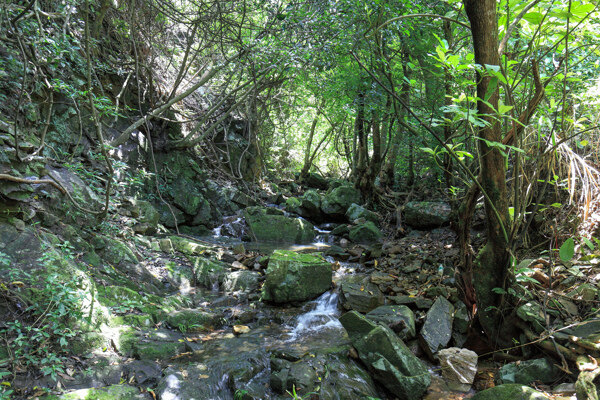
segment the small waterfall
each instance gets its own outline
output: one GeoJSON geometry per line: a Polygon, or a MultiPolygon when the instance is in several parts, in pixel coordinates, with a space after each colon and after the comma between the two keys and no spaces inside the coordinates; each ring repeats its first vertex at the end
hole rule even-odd
{"type": "Polygon", "coordinates": [[[337,320],[340,313],[337,306],[338,302],[338,294],[334,292],[326,292],[317,299],[309,303],[312,308],[311,310],[297,317],[294,328],[290,333],[290,341],[295,339],[302,335],[313,333],[326,329],[341,329],[343,325],[337,320]]]}

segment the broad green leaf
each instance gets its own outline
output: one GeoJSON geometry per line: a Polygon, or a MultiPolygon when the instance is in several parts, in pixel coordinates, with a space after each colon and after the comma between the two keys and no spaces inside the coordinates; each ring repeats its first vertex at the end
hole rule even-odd
{"type": "Polygon", "coordinates": [[[542,14],[538,12],[528,12],[530,13],[526,13],[523,17],[523,19],[530,23],[534,25],[539,25],[543,18],[543,14],[542,14]]]}
{"type": "Polygon", "coordinates": [[[573,238],[568,238],[562,245],[559,250],[559,254],[560,258],[563,262],[567,262],[569,261],[573,258],[574,254],[574,248],[575,244],[573,238]]]}

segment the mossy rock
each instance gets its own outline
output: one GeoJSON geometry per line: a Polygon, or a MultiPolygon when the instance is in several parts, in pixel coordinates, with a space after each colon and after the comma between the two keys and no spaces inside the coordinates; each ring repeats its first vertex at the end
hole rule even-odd
{"type": "Polygon", "coordinates": [[[209,331],[221,325],[222,325],[222,318],[218,315],[200,310],[194,309],[183,309],[185,310],[180,310],[170,313],[166,316],[166,322],[173,328],[178,329],[183,332],[198,332],[209,331]]]}
{"type": "Polygon", "coordinates": [[[187,238],[179,236],[170,236],[169,238],[171,241],[175,250],[180,252],[186,255],[201,255],[211,248],[201,244],[197,242],[187,238]]]}
{"type": "Polygon", "coordinates": [[[344,217],[347,211],[353,203],[361,203],[361,195],[359,190],[349,185],[344,185],[335,188],[326,194],[322,199],[321,208],[324,214],[334,217],[344,217]]]}
{"type": "Polygon", "coordinates": [[[94,332],[87,332],[79,335],[74,338],[70,343],[70,351],[74,354],[84,354],[91,350],[98,349],[105,347],[107,343],[107,338],[100,333],[94,332]]]}
{"type": "Polygon", "coordinates": [[[99,301],[103,304],[110,307],[114,307],[125,304],[123,302],[135,303],[141,307],[144,303],[143,296],[131,289],[126,287],[112,285],[114,286],[98,286],[99,301]]]}
{"type": "Polygon", "coordinates": [[[106,244],[102,252],[102,256],[105,261],[109,263],[114,265],[129,264],[137,264],[138,260],[136,256],[130,248],[126,244],[119,240],[104,236],[103,238],[106,244]]]}
{"type": "Polygon", "coordinates": [[[286,200],[286,211],[298,214],[299,213],[299,209],[301,205],[301,201],[297,198],[295,197],[291,197],[286,200]]]}
{"type": "Polygon", "coordinates": [[[369,221],[358,225],[350,229],[349,234],[350,240],[356,243],[368,243],[366,244],[377,242],[382,236],[381,232],[373,222],[369,221]]]}
{"type": "Polygon", "coordinates": [[[276,243],[309,243],[315,238],[316,234],[314,227],[310,222],[300,218],[293,218],[278,214],[281,210],[257,207],[248,207],[244,212],[244,217],[250,231],[250,236],[253,240],[276,243]]]}
{"type": "Polygon", "coordinates": [[[329,290],[332,280],[332,271],[331,264],[325,260],[318,254],[303,254],[290,251],[276,250],[271,256],[265,273],[266,279],[263,286],[262,295],[263,300],[278,303],[294,302],[312,299],[329,290]]]}
{"type": "Polygon", "coordinates": [[[55,395],[42,397],[42,400],[146,400],[151,398],[145,394],[140,392],[139,388],[127,385],[112,385],[104,388],[91,388],[78,390],[58,396],[55,395]]]}

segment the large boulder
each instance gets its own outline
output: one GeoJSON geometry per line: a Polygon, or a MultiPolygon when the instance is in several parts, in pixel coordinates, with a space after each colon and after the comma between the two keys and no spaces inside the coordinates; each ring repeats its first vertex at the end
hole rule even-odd
{"type": "Polygon", "coordinates": [[[282,214],[281,210],[272,208],[252,207],[248,207],[244,212],[244,217],[250,231],[249,234],[252,239],[258,241],[281,243],[310,243],[314,238],[316,234],[313,225],[304,219],[288,217],[282,214]]]}
{"type": "Polygon", "coordinates": [[[351,228],[349,232],[349,236],[352,241],[356,243],[363,243],[368,244],[377,242],[382,236],[381,232],[373,222],[369,221],[357,225],[351,228]]]}
{"type": "Polygon", "coordinates": [[[314,220],[318,220],[321,216],[321,195],[315,190],[307,190],[300,199],[301,204],[300,205],[299,212],[303,217],[308,218],[314,220]]]}
{"type": "Polygon", "coordinates": [[[386,327],[376,324],[357,312],[352,311],[340,317],[340,321],[346,330],[363,363],[367,366],[372,376],[395,396],[403,400],[411,400],[420,398],[425,392],[431,382],[431,376],[426,367],[409,349],[396,334],[386,327]]]}
{"type": "Polygon", "coordinates": [[[379,224],[379,216],[378,214],[363,207],[355,203],[353,203],[348,209],[345,215],[351,223],[352,222],[363,217],[365,220],[373,222],[375,224],[379,224]]]}
{"type": "Polygon", "coordinates": [[[446,347],[450,340],[452,335],[452,330],[454,307],[449,301],[442,297],[438,297],[430,309],[427,313],[423,327],[420,333],[421,345],[430,358],[434,358],[438,351],[446,347]]]}
{"type": "Polygon", "coordinates": [[[330,289],[332,279],[332,265],[317,254],[302,254],[291,251],[277,250],[271,255],[265,275],[266,279],[262,291],[263,300],[278,303],[283,303],[313,299],[330,289]]]}
{"type": "Polygon", "coordinates": [[[450,219],[451,211],[450,205],[444,202],[422,201],[424,202],[410,202],[406,204],[404,211],[404,218],[406,223],[416,229],[429,229],[438,227],[448,223],[450,219]]]}
{"type": "Polygon", "coordinates": [[[345,185],[334,188],[323,197],[321,205],[321,209],[323,213],[331,217],[338,218],[344,218],[347,211],[353,203],[360,203],[361,199],[360,191],[352,186],[345,185]]]}
{"type": "Polygon", "coordinates": [[[471,398],[471,400],[548,400],[549,398],[545,395],[527,386],[516,384],[503,384],[480,392],[471,398]]]}

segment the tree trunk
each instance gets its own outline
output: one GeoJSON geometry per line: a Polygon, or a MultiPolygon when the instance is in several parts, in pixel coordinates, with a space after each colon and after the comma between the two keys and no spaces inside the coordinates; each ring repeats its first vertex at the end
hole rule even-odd
{"type": "MultiPolygon", "coordinates": [[[[494,116],[498,107],[499,93],[497,87],[487,93],[493,78],[483,70],[477,76],[478,116],[486,121],[486,125],[478,129],[477,135],[483,140],[479,140],[480,152],[481,183],[487,195],[485,204],[487,227],[487,242],[478,255],[474,267],[474,285],[477,298],[477,305],[479,320],[485,332],[493,342],[497,342],[501,318],[500,312],[502,296],[495,292],[495,288],[505,288],[509,262],[508,239],[506,233],[508,222],[508,202],[506,182],[505,160],[497,148],[488,146],[485,141],[501,143],[501,132],[499,122],[494,116]]],[[[465,10],[470,22],[474,44],[475,62],[481,66],[499,66],[498,43],[498,32],[496,12],[497,0],[464,0],[465,10]]]]}

